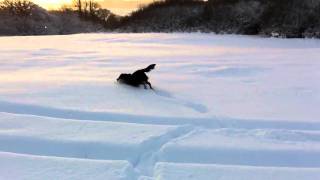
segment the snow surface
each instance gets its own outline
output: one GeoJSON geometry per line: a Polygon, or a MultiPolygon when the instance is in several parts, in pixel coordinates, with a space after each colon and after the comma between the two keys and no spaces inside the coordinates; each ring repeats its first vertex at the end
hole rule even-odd
{"type": "Polygon", "coordinates": [[[136,178],[136,175],[131,165],[126,161],[104,161],[77,159],[65,158],[47,157],[27,155],[23,155],[11,153],[6,153],[0,152],[0,162],[1,170],[0,168],[1,179],[13,180],[16,179],[32,180],[55,179],[63,180],[78,179],[82,179],[103,180],[107,179],[132,180],[136,178]]]}
{"type": "Polygon", "coordinates": [[[142,180],[159,179],[163,180],[180,179],[258,179],[320,179],[320,100],[320,41],[311,39],[280,39],[227,35],[201,34],[80,34],[64,36],[50,36],[0,37],[0,179],[137,179],[142,180]],[[115,80],[120,73],[128,73],[153,63],[158,65],[149,75],[156,91],[133,88],[117,84],[115,80]]]}
{"type": "Polygon", "coordinates": [[[155,169],[155,175],[156,179],[163,180],[173,180],[177,179],[190,180],[213,180],[217,179],[222,180],[252,180],[250,179],[259,180],[283,180],[288,179],[292,180],[313,179],[319,179],[320,177],[319,169],[304,169],[290,168],[260,167],[238,166],[209,165],[191,164],[162,163],[158,163],[155,169]]]}

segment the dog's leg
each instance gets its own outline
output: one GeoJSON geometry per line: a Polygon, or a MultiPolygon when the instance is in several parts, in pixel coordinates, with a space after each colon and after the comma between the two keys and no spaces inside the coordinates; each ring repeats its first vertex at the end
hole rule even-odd
{"type": "Polygon", "coordinates": [[[144,89],[147,89],[147,87],[145,83],[143,83],[144,87],[144,89]]]}
{"type": "Polygon", "coordinates": [[[149,85],[150,89],[154,89],[153,88],[150,82],[147,81],[146,83],[149,85]]]}

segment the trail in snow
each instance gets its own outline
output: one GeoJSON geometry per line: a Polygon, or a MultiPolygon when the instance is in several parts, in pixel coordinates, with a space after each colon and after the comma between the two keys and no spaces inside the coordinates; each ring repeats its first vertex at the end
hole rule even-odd
{"type": "Polygon", "coordinates": [[[207,113],[209,111],[207,107],[204,105],[196,103],[191,101],[180,99],[174,97],[168,92],[164,90],[155,90],[155,93],[160,96],[165,97],[172,100],[174,102],[181,105],[185,106],[194,110],[201,113],[207,113]]]}
{"type": "Polygon", "coordinates": [[[36,116],[1,113],[0,124],[0,152],[8,152],[49,157],[72,158],[98,160],[120,160],[128,162],[137,175],[143,177],[152,177],[158,173],[157,166],[159,162],[164,162],[194,164],[206,164],[235,165],[258,167],[320,168],[320,154],[320,131],[311,130],[251,129],[228,128],[224,129],[218,128],[209,129],[202,127],[175,125],[160,125],[112,122],[108,121],[95,121],[60,119],[36,116]]]}
{"type": "Polygon", "coordinates": [[[56,118],[79,120],[106,121],[120,122],[135,123],[147,124],[164,125],[186,125],[188,124],[202,127],[215,128],[234,128],[255,129],[259,128],[280,129],[312,130],[320,130],[320,121],[319,123],[315,121],[309,122],[294,121],[284,120],[266,120],[256,119],[258,120],[250,119],[240,119],[224,117],[201,118],[189,118],[173,117],[159,116],[137,115],[120,113],[100,112],[93,112],[73,110],[55,108],[35,105],[15,103],[0,101],[0,112],[3,112],[15,114],[20,114],[40,116],[56,118]]]}

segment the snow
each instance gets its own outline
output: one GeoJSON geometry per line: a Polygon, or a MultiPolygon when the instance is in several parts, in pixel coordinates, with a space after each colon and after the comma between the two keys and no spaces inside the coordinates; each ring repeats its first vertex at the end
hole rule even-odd
{"type": "Polygon", "coordinates": [[[162,179],[263,179],[319,179],[320,169],[320,110],[320,86],[318,82],[320,77],[320,41],[312,39],[281,39],[228,35],[200,34],[114,34],[83,34],[63,36],[48,36],[0,37],[0,179],[82,179],[137,179],[141,180],[162,179]],[[128,73],[153,63],[157,64],[156,70],[152,71],[149,75],[155,91],[134,88],[116,83],[119,73],[128,73]]]}
{"type": "Polygon", "coordinates": [[[133,168],[128,162],[124,161],[103,161],[78,159],[66,158],[62,158],[39,156],[22,155],[18,154],[10,153],[6,153],[0,152],[0,168],[1,179],[9,179],[13,180],[24,179],[40,180],[47,179],[57,179],[61,180],[78,179],[92,179],[103,180],[107,178],[115,180],[132,180],[136,178],[136,175],[133,168]]]}
{"type": "Polygon", "coordinates": [[[289,131],[283,130],[249,130],[229,129],[207,130],[200,130],[192,133],[192,134],[170,142],[161,148],[159,158],[165,162],[185,162],[192,163],[215,164],[240,165],[260,166],[295,167],[320,167],[320,144],[318,140],[320,134],[312,132],[289,131]],[[194,157],[194,152],[199,153],[194,157]]]}
{"type": "Polygon", "coordinates": [[[84,158],[95,159],[113,159],[128,160],[132,162],[137,161],[139,154],[145,150],[145,146],[149,146],[149,144],[154,142],[153,146],[162,139],[168,138],[181,131],[183,132],[185,127],[155,126],[149,125],[129,124],[105,122],[83,121],[66,120],[29,116],[17,116],[1,113],[0,122],[0,140],[1,138],[0,150],[10,152],[32,154],[38,155],[55,156],[84,158]]]}
{"type": "Polygon", "coordinates": [[[320,178],[319,169],[307,169],[287,168],[261,167],[239,166],[234,166],[212,165],[190,164],[159,163],[156,167],[155,173],[156,179],[163,180],[173,180],[177,179],[192,180],[210,180],[214,179],[225,180],[235,180],[233,179],[242,180],[246,180],[250,179],[259,180],[271,180],[269,179],[278,180],[282,180],[286,179],[295,180],[302,180],[300,179],[308,180],[312,180],[320,178]]]}

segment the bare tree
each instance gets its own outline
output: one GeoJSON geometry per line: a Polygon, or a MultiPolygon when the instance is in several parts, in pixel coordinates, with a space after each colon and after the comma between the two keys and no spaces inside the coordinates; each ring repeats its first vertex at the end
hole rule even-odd
{"type": "Polygon", "coordinates": [[[14,6],[14,1],[6,0],[2,0],[4,1],[0,4],[0,8],[2,9],[6,9],[10,11],[8,12],[13,12],[14,6]]]}
{"type": "Polygon", "coordinates": [[[77,9],[79,16],[82,16],[82,1],[80,0],[73,0],[73,4],[76,9],[77,9]]]}
{"type": "Polygon", "coordinates": [[[92,0],[90,0],[89,3],[89,11],[91,16],[95,16],[97,13],[97,12],[101,7],[102,6],[98,3],[92,0]]]}
{"type": "Polygon", "coordinates": [[[10,14],[14,15],[25,16],[29,16],[31,15],[33,10],[38,6],[32,2],[28,0],[5,0],[0,4],[1,9],[7,10],[10,14]]]}

